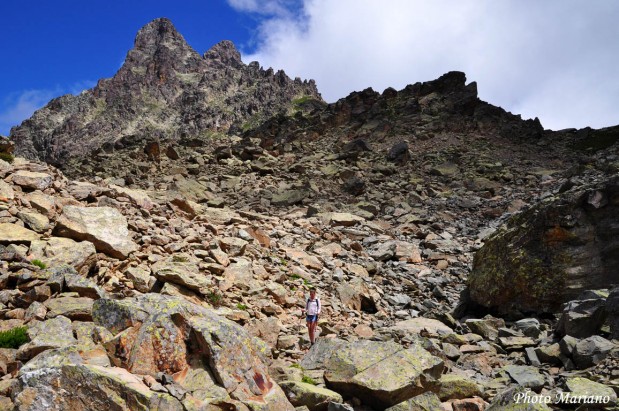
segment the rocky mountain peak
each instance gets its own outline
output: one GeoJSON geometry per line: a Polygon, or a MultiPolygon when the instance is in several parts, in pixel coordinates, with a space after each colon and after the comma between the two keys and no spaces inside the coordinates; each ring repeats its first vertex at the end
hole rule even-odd
{"type": "Polygon", "coordinates": [[[186,73],[199,70],[203,66],[200,55],[188,44],[169,19],[165,18],[159,18],[149,23],[139,30],[134,42],[134,48],[128,52],[125,62],[120,71],[121,81],[126,81],[123,70],[130,70],[133,74],[154,76],[154,80],[158,80],[173,73],[165,71],[173,70],[186,73]]]}
{"type": "Polygon", "coordinates": [[[259,69],[259,65],[244,65],[233,42],[223,41],[215,45],[202,56],[191,47],[168,19],[160,18],[147,24],[137,34],[134,47],[128,53],[123,65],[113,78],[100,80],[96,87],[78,96],[69,95],[54,100],[10,132],[18,153],[29,158],[37,158],[65,168],[69,160],[76,158],[87,158],[90,154],[119,147],[134,146],[154,139],[160,141],[193,140],[203,138],[213,132],[226,133],[230,130],[246,129],[278,113],[292,111],[295,99],[306,97],[322,101],[313,81],[292,80],[281,71],[259,69]]]}
{"type": "Polygon", "coordinates": [[[220,42],[215,45],[204,54],[204,59],[208,62],[219,62],[224,65],[227,65],[235,67],[242,64],[240,52],[236,48],[233,42],[225,40],[220,42]]]}
{"type": "Polygon", "coordinates": [[[166,18],[158,18],[147,24],[139,30],[134,43],[135,48],[142,51],[153,50],[163,44],[171,45],[174,44],[189,47],[180,33],[176,29],[170,20],[166,18]]]}

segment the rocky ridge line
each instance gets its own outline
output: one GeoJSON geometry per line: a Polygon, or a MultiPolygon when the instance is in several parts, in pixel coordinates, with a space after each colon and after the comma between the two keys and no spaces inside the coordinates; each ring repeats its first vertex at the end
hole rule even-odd
{"type": "Polygon", "coordinates": [[[136,36],[134,48],[129,51],[123,65],[111,79],[101,79],[95,87],[76,96],[66,95],[55,99],[19,126],[12,129],[11,138],[15,141],[17,154],[33,159],[37,158],[62,167],[72,158],[85,157],[98,150],[124,146],[136,140],[177,140],[209,135],[214,132],[227,132],[229,128],[246,128],[282,111],[289,111],[294,99],[310,98],[322,101],[313,81],[291,80],[283,71],[263,70],[256,61],[245,66],[231,41],[224,41],[214,46],[202,56],[190,47],[167,18],[157,19],[143,27],[136,36]]]}

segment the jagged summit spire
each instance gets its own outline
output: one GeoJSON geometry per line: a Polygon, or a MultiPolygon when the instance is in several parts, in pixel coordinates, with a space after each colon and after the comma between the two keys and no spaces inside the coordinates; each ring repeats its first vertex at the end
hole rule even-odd
{"type": "Polygon", "coordinates": [[[189,47],[182,35],[178,32],[170,20],[166,18],[158,18],[148,23],[139,30],[136,36],[134,44],[134,48],[143,51],[150,50],[162,44],[167,44],[186,47],[189,47]]]}
{"type": "Polygon", "coordinates": [[[227,40],[223,40],[212,47],[204,54],[204,59],[212,61],[218,61],[225,65],[237,66],[242,63],[240,53],[237,49],[232,41],[227,40]]]}

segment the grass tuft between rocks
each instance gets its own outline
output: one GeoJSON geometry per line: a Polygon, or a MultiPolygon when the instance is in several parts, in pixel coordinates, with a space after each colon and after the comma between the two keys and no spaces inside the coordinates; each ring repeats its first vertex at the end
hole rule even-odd
{"type": "Polygon", "coordinates": [[[11,348],[16,349],[25,343],[29,341],[27,333],[27,328],[25,325],[20,327],[16,327],[12,329],[4,331],[0,331],[0,348],[11,348]]]}
{"type": "Polygon", "coordinates": [[[306,375],[303,375],[302,380],[302,382],[313,385],[317,385],[316,381],[310,377],[306,375]]]}
{"type": "Polygon", "coordinates": [[[0,160],[3,160],[7,162],[7,163],[11,163],[14,161],[14,157],[12,154],[6,153],[0,153],[0,160]]]}
{"type": "Polygon", "coordinates": [[[47,268],[46,264],[40,260],[36,259],[31,261],[32,264],[42,269],[43,269],[47,268]]]}

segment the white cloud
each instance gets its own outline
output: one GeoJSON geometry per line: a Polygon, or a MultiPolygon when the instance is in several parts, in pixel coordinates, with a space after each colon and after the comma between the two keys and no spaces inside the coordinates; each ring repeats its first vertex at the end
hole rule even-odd
{"type": "MultiPolygon", "coordinates": [[[[332,101],[370,86],[380,91],[389,86],[399,89],[410,83],[431,80],[450,70],[464,70],[469,81],[477,81],[481,99],[528,118],[539,117],[545,127],[554,129],[589,126],[600,127],[619,124],[619,76],[616,69],[619,65],[619,2],[608,0],[585,2],[577,0],[506,0],[499,2],[492,0],[463,1],[459,0],[388,0],[379,2],[372,0],[304,0],[302,11],[266,13],[260,23],[256,52],[243,55],[246,61],[258,60],[262,65],[284,69],[289,75],[315,79],[325,100],[332,101]]],[[[270,11],[276,3],[279,7],[290,6],[286,1],[228,0],[237,10],[257,13],[261,6],[270,11]]]]}
{"type": "Polygon", "coordinates": [[[272,15],[290,17],[295,9],[299,4],[298,0],[227,0],[231,7],[238,11],[245,12],[254,13],[262,15],[272,15]]]}
{"type": "Polygon", "coordinates": [[[16,93],[7,97],[2,105],[2,111],[0,111],[0,134],[8,135],[11,127],[17,125],[25,119],[30,117],[35,111],[46,104],[54,95],[53,91],[47,90],[27,90],[20,93],[16,93]]]}
{"type": "Polygon", "coordinates": [[[37,110],[43,107],[52,99],[63,94],[77,94],[86,89],[93,87],[95,83],[91,81],[80,81],[66,87],[56,87],[52,89],[34,89],[11,93],[0,102],[0,135],[8,135],[12,127],[18,125],[24,120],[30,117],[37,110]]]}

